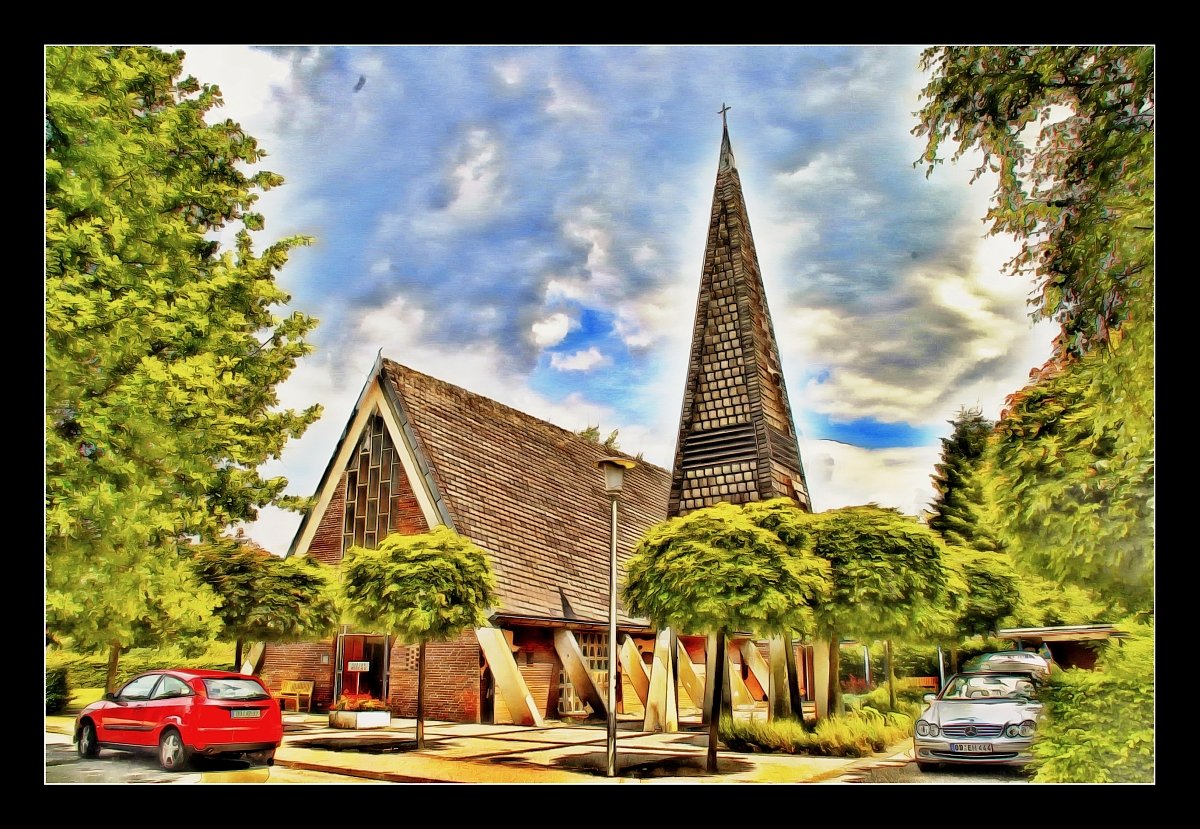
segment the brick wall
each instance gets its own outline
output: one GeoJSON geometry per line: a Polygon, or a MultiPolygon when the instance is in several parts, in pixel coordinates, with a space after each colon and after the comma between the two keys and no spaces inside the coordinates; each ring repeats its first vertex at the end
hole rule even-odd
{"type": "Polygon", "coordinates": [[[258,677],[272,690],[278,690],[284,680],[315,681],[312,705],[313,710],[327,710],[333,704],[333,692],[335,645],[333,640],[323,642],[280,645],[267,645],[258,677]],[[329,657],[326,665],[321,662],[322,655],[329,657]]]}
{"type": "Polygon", "coordinates": [[[307,553],[314,559],[326,564],[337,565],[342,557],[342,527],[344,520],[346,475],[343,473],[338,483],[336,491],[318,526],[307,553]]]}
{"type": "MultiPolygon", "coordinates": [[[[458,722],[479,722],[480,710],[479,688],[480,684],[480,649],[473,631],[468,630],[452,641],[428,644],[426,648],[426,665],[424,711],[425,718],[458,722]]],[[[390,704],[394,713],[401,717],[415,717],[418,682],[416,646],[397,644],[392,648],[390,680],[390,704]]]]}

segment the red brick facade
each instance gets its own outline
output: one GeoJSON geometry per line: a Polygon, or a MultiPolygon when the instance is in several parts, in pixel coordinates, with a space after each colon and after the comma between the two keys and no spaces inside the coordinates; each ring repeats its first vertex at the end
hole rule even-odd
{"type": "MultiPolygon", "coordinates": [[[[459,722],[480,722],[480,647],[473,631],[466,631],[450,642],[430,642],[426,648],[426,663],[424,713],[426,718],[459,722]]],[[[389,703],[395,715],[402,717],[415,717],[418,684],[417,661],[417,646],[397,644],[392,647],[390,676],[389,703]]]]}
{"type": "Polygon", "coordinates": [[[342,557],[342,527],[345,505],[345,494],[346,476],[343,472],[339,480],[336,491],[319,524],[307,553],[315,560],[328,565],[338,565],[342,557]]]}
{"type": "Polygon", "coordinates": [[[313,710],[327,710],[333,701],[335,643],[330,640],[323,642],[267,646],[259,676],[270,690],[278,690],[284,680],[315,681],[312,703],[313,710]]]}

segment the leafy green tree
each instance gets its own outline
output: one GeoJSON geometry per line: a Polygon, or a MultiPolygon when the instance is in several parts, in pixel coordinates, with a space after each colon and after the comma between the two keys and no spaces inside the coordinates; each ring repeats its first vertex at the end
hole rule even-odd
{"type": "Polygon", "coordinates": [[[948,593],[954,575],[947,562],[946,548],[938,535],[925,526],[891,508],[868,505],[829,511],[812,516],[813,553],[829,563],[829,590],[814,610],[817,633],[830,642],[829,696],[831,711],[844,713],[839,677],[839,642],[844,635],[868,641],[878,638],[887,639],[890,700],[892,710],[896,709],[894,668],[890,656],[891,640],[912,640],[944,635],[954,620],[948,593]]]}
{"type": "Polygon", "coordinates": [[[218,640],[235,643],[234,670],[240,669],[244,642],[251,641],[278,643],[325,639],[337,629],[338,613],[333,598],[331,580],[320,564],[306,557],[280,558],[244,539],[223,538],[215,542],[199,545],[191,552],[197,578],[215,593],[220,603],[215,613],[221,624],[218,640]]]}
{"type": "Polygon", "coordinates": [[[183,54],[138,47],[49,47],[46,51],[45,161],[46,181],[46,624],[82,649],[109,648],[113,661],[143,633],[189,635],[210,616],[212,592],[197,590],[176,544],[187,535],[213,541],[232,522],[254,520],[263,504],[287,506],[285,478],[262,479],[256,469],[317,418],[321,408],[277,411],[276,388],[311,348],[304,339],[316,321],[298,312],[281,319],[271,309],[290,301],[273,280],[293,247],[309,242],[303,236],[283,239],[255,257],[249,231],[263,229],[263,217],[251,210],[259,191],[280,185],[283,178],[265,171],[246,177],[238,165],[256,163],[263,155],[255,140],[230,119],[209,126],[203,116],[221,101],[219,89],[181,76],[183,54]],[[235,251],[220,253],[209,232],[240,222],[235,251]]]}
{"type": "Polygon", "coordinates": [[[1013,273],[1032,273],[1036,281],[1034,319],[1051,318],[1061,323],[1060,354],[1082,355],[1125,323],[1134,305],[1151,300],[1153,293],[1154,102],[1154,51],[1152,47],[934,47],[923,52],[921,67],[932,72],[914,134],[927,137],[927,148],[917,164],[927,164],[927,176],[942,159],[939,154],[948,141],[956,142],[955,161],[974,148],[982,154],[975,178],[990,170],[1000,174],[988,216],[991,234],[1009,233],[1023,242],[1021,252],[1008,264],[1013,273]],[[1049,124],[1053,105],[1067,108],[1067,118],[1049,124]],[[1035,131],[1033,146],[1028,146],[1028,127],[1035,131]]]}
{"type": "Polygon", "coordinates": [[[424,687],[426,646],[429,641],[444,641],[485,624],[496,586],[487,553],[449,528],[440,526],[428,533],[413,536],[389,535],[373,551],[353,545],[342,560],[341,585],[347,619],[362,628],[397,635],[402,641],[418,643],[417,747],[424,748],[424,687]]]}
{"type": "MultiPolygon", "coordinates": [[[[824,564],[799,546],[789,547],[773,532],[758,525],[739,506],[721,503],[650,527],[627,563],[622,598],[629,613],[647,617],[656,625],[692,634],[716,634],[717,650],[713,668],[714,700],[721,701],[723,692],[726,638],[732,633],[743,631],[766,636],[812,630],[810,606],[819,600],[825,587],[824,564]]],[[[715,711],[710,723],[707,762],[708,773],[716,773],[720,715],[715,711]]]]}
{"type": "Polygon", "coordinates": [[[975,636],[994,636],[1005,620],[1015,617],[1021,606],[1021,578],[1006,555],[951,547],[948,551],[947,563],[957,571],[962,587],[957,597],[959,601],[957,619],[954,629],[954,640],[975,636]]]}
{"type": "Polygon", "coordinates": [[[990,169],[1000,174],[988,217],[991,234],[1010,233],[1023,243],[1010,269],[1034,277],[1033,317],[1053,319],[1062,325],[1053,360],[1037,373],[1033,383],[1010,398],[985,478],[994,495],[996,532],[1019,568],[1092,590],[1111,603],[1138,609],[1152,607],[1153,545],[1154,52],[1150,47],[959,47],[926,50],[921,65],[932,72],[915,132],[928,138],[923,161],[931,173],[947,140],[957,142],[954,159],[975,148],[983,154],[976,176],[990,169]],[[1053,106],[1065,107],[1066,118],[1050,124],[1053,106]]]}
{"type": "Polygon", "coordinates": [[[993,551],[998,549],[997,539],[984,520],[983,486],[977,471],[985,455],[989,436],[994,426],[993,422],[984,418],[980,409],[962,407],[954,420],[950,421],[954,428],[950,438],[943,438],[941,463],[936,464],[933,482],[938,493],[932,505],[928,526],[941,534],[948,545],[993,551]]]}

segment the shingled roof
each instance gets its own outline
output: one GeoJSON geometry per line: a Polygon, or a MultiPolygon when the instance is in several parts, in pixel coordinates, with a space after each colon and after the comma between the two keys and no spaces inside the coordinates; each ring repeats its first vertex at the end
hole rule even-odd
{"type": "MultiPolygon", "coordinates": [[[[380,374],[388,379],[416,439],[416,450],[424,456],[448,517],[456,530],[490,552],[497,577],[498,614],[548,620],[605,622],[608,616],[609,502],[595,461],[614,454],[600,444],[492,400],[385,359],[380,374]]],[[[626,474],[618,527],[619,579],[623,577],[623,564],[648,527],[665,519],[671,473],[644,460],[626,474]]],[[[619,624],[645,624],[619,612],[619,624]]]]}

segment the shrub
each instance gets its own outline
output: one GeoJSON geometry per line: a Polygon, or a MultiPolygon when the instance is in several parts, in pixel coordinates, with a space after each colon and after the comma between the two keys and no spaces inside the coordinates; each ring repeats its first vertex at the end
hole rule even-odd
{"type": "Polygon", "coordinates": [[[332,710],[341,711],[388,711],[391,707],[385,702],[366,695],[341,695],[332,710]]]}
{"type": "MultiPolygon", "coordinates": [[[[233,649],[231,645],[219,644],[199,656],[188,658],[173,649],[133,649],[122,653],[118,666],[116,684],[117,688],[136,675],[145,671],[184,667],[217,670],[230,670],[233,659],[233,649]]],[[[108,658],[106,654],[83,655],[64,650],[49,650],[46,656],[47,669],[61,667],[66,669],[70,689],[103,688],[107,674],[108,658]]]]}
{"type": "Polygon", "coordinates": [[[1094,671],[1054,669],[1050,680],[1039,696],[1045,703],[1046,720],[1039,726],[1032,767],[1037,782],[1126,783],[1154,783],[1154,697],[1153,632],[1133,625],[1135,631],[1123,646],[1109,644],[1094,671]]]}
{"type": "Polygon", "coordinates": [[[860,757],[881,751],[911,736],[914,722],[909,716],[893,713],[884,714],[870,707],[847,712],[844,717],[830,717],[818,722],[813,731],[795,718],[773,720],[769,722],[736,720],[724,715],[720,723],[721,738],[731,750],[744,751],[756,749],[765,751],[826,756],[860,757]]]}
{"type": "Polygon", "coordinates": [[[869,708],[882,713],[894,713],[906,716],[915,722],[924,706],[923,699],[925,690],[918,688],[897,688],[897,709],[893,712],[890,706],[888,684],[885,682],[869,693],[851,700],[847,699],[847,705],[851,705],[856,710],[865,710],[869,708]]]}
{"type": "Polygon", "coordinates": [[[45,674],[45,689],[46,711],[47,715],[55,714],[63,710],[70,698],[70,685],[68,679],[68,671],[65,666],[47,666],[45,674]]]}

